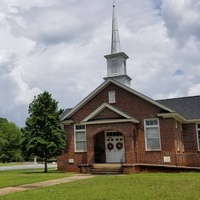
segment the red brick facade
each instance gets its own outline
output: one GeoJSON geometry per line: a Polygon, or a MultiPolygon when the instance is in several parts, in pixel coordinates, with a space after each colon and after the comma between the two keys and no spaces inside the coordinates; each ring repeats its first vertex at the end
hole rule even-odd
{"type": "MultiPolygon", "coordinates": [[[[172,117],[168,118],[158,117],[159,112],[160,113],[170,112],[157,105],[152,103],[146,99],[117,85],[111,82],[103,88],[99,89],[99,91],[75,110],[68,119],[72,120],[69,124],[65,125],[66,139],[66,149],[57,159],[59,170],[80,172],[79,166],[82,164],[89,164],[94,163],[97,159],[95,156],[95,146],[98,144],[105,152],[105,131],[114,131],[122,133],[124,137],[125,159],[125,164],[144,164],[181,166],[189,163],[195,166],[192,159],[184,155],[192,155],[199,156],[197,145],[196,124],[183,124],[172,117]],[[120,111],[118,113],[112,110],[107,107],[100,112],[90,118],[86,124],[86,128],[87,152],[75,152],[74,137],[74,124],[80,124],[87,117],[104,103],[106,103],[120,111]],[[144,120],[146,119],[159,119],[160,138],[161,144],[161,150],[157,151],[146,151],[145,142],[145,133],[144,120]],[[123,121],[119,122],[113,121],[107,123],[106,120],[123,120],[126,118],[120,114],[120,112],[124,113],[139,121],[139,123],[135,123],[131,121],[123,121]],[[109,104],[108,95],[109,91],[115,91],[116,99],[116,103],[112,104],[109,104]],[[94,123],[98,121],[102,119],[102,123],[94,123]],[[70,161],[71,158],[73,162],[70,161]]],[[[104,152],[102,152],[101,162],[106,162],[104,152]]]]}

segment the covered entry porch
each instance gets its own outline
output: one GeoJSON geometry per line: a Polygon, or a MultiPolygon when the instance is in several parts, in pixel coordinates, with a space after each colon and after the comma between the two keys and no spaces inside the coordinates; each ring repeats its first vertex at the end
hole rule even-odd
{"type": "Polygon", "coordinates": [[[94,138],[94,163],[125,163],[125,152],[124,137],[123,133],[115,131],[105,131],[97,134],[94,138]]]}
{"type": "Polygon", "coordinates": [[[122,171],[122,165],[131,164],[135,163],[136,159],[135,153],[136,149],[136,142],[137,128],[135,123],[131,122],[125,122],[120,124],[115,123],[105,124],[97,124],[87,125],[87,163],[82,163],[79,167],[81,173],[89,173],[92,169],[101,167],[108,170],[108,171],[112,168],[118,171],[122,171]]]}

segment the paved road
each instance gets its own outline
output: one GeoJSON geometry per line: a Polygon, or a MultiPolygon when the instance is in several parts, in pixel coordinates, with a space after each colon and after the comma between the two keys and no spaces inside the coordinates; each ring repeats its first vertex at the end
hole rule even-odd
{"type": "MultiPolygon", "coordinates": [[[[25,164],[25,165],[9,166],[0,166],[0,171],[10,170],[25,169],[35,169],[44,168],[44,164],[25,164]]],[[[57,168],[57,164],[48,164],[48,168],[57,168]]]]}

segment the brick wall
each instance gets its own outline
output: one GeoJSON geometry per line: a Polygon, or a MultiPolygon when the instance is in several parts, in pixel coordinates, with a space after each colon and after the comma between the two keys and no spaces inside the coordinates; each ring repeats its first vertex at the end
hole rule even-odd
{"type": "Polygon", "coordinates": [[[116,95],[116,103],[111,105],[115,106],[120,109],[127,113],[132,115],[135,119],[142,120],[147,117],[150,118],[157,117],[157,113],[162,110],[161,109],[144,100],[121,88],[111,83],[110,85],[109,85],[105,88],[89,101],[81,108],[71,117],[75,122],[76,123],[78,123],[86,117],[92,112],[105,102],[108,103],[108,92],[114,90],[116,95]]]}
{"type": "Polygon", "coordinates": [[[185,152],[194,152],[198,151],[197,142],[196,128],[196,124],[184,124],[183,127],[183,136],[184,148],[185,152]]]}
{"type": "MultiPolygon", "coordinates": [[[[87,125],[87,152],[79,153],[74,152],[74,124],[66,126],[65,127],[67,138],[67,146],[65,151],[62,155],[58,157],[58,169],[70,171],[79,171],[78,165],[88,163],[94,162],[94,139],[97,134],[104,133],[104,131],[115,131],[123,133],[124,137],[126,157],[126,164],[143,163],[177,165],[177,158],[176,154],[182,152],[178,152],[178,146],[180,151],[190,151],[198,151],[195,145],[196,139],[194,125],[183,125],[183,132],[181,128],[181,124],[176,122],[173,118],[159,118],[160,125],[161,147],[161,151],[146,151],[145,146],[144,119],[157,118],[157,114],[162,111],[160,108],[121,88],[111,83],[111,84],[106,87],[72,115],[71,118],[75,123],[79,123],[92,112],[104,103],[108,103],[108,91],[115,91],[116,97],[116,103],[112,104],[112,105],[140,121],[140,124],[129,123],[131,122],[121,123],[99,124],[87,125]],[[164,156],[170,157],[170,162],[164,163],[164,156]],[[74,163],[69,165],[68,161],[70,159],[74,159],[74,163]]],[[[120,115],[113,112],[106,108],[93,119],[113,119],[120,118],[120,115]]]]}
{"type": "Polygon", "coordinates": [[[107,108],[105,108],[102,112],[98,113],[94,118],[93,116],[93,120],[104,119],[118,119],[125,118],[123,117],[119,114],[107,108]]]}

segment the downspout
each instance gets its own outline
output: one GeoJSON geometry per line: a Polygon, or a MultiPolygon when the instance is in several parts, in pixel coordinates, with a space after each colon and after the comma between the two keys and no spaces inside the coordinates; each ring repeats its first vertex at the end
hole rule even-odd
{"type": "Polygon", "coordinates": [[[177,149],[176,158],[176,165],[178,165],[179,159],[179,155],[177,153],[180,153],[180,148],[179,135],[179,127],[178,129],[179,125],[178,127],[178,122],[179,121],[175,120],[175,127],[176,137],[177,143],[176,141],[177,145],[177,149]]]}
{"type": "Polygon", "coordinates": [[[134,147],[135,159],[135,163],[139,162],[138,161],[137,148],[138,150],[137,143],[137,139],[138,133],[136,127],[136,126],[134,123],[133,136],[134,147]]]}

